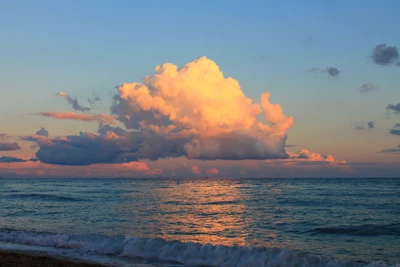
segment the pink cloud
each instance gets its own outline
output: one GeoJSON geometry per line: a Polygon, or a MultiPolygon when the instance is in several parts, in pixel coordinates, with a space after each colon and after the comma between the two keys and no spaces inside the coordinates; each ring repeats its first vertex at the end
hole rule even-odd
{"type": "Polygon", "coordinates": [[[21,148],[18,143],[14,142],[15,143],[5,142],[0,142],[0,151],[12,151],[21,149],[21,148]]]}
{"type": "Polygon", "coordinates": [[[207,170],[207,173],[210,175],[218,175],[219,174],[219,170],[218,169],[214,167],[215,168],[211,168],[207,170]]]}
{"type": "Polygon", "coordinates": [[[340,160],[336,159],[331,155],[324,156],[324,155],[318,153],[314,153],[309,151],[305,149],[304,149],[297,153],[295,152],[287,152],[291,160],[292,159],[303,161],[323,162],[324,162],[340,164],[344,164],[347,162],[344,160],[340,160]]]}
{"type": "Polygon", "coordinates": [[[83,121],[90,122],[92,121],[104,124],[115,124],[115,119],[113,116],[101,114],[92,115],[90,114],[80,114],[73,112],[43,112],[36,114],[38,115],[59,119],[65,119],[83,121]]]}
{"type": "Polygon", "coordinates": [[[0,163],[0,175],[9,175],[10,177],[21,176],[33,177],[37,176],[58,177],[148,177],[146,176],[152,177],[162,173],[162,170],[158,168],[152,169],[144,162],[134,162],[118,164],[96,164],[88,166],[66,166],[46,164],[36,161],[26,161],[28,162],[0,163]]]}
{"type": "Polygon", "coordinates": [[[201,171],[199,167],[197,166],[192,166],[191,169],[192,173],[196,175],[200,175],[201,173],[201,171]]]}

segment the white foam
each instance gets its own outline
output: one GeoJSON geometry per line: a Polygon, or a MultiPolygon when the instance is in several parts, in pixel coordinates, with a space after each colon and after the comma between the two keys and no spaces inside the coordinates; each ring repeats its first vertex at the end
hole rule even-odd
{"type": "Polygon", "coordinates": [[[169,241],[158,238],[142,238],[136,237],[118,238],[95,236],[76,235],[56,234],[9,230],[0,230],[0,241],[23,244],[48,247],[69,249],[83,253],[97,253],[101,255],[112,255],[118,257],[123,257],[138,258],[150,260],[175,262],[187,265],[219,266],[224,267],[251,267],[255,266],[262,267],[294,266],[315,267],[323,266],[328,267],[356,266],[375,267],[391,266],[396,267],[400,267],[400,264],[390,265],[380,262],[376,262],[368,264],[340,261],[321,256],[313,255],[301,252],[282,249],[274,249],[250,247],[229,247],[221,245],[214,246],[209,244],[185,243],[177,241],[169,241]]]}

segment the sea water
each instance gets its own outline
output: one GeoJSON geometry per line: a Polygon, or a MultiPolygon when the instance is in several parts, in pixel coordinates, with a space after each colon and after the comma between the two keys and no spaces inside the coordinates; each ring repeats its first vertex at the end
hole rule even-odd
{"type": "Polygon", "coordinates": [[[32,253],[42,253],[75,259],[81,259],[119,266],[400,266],[400,179],[195,179],[0,179],[0,249],[28,251],[32,253]]]}

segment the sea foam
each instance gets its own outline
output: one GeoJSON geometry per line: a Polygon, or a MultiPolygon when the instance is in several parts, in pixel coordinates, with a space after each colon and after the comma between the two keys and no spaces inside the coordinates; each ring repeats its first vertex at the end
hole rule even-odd
{"type": "Polygon", "coordinates": [[[232,247],[221,245],[201,244],[188,242],[170,241],[159,238],[121,237],[94,236],[92,235],[72,235],[52,233],[47,233],[31,231],[22,231],[10,229],[0,229],[0,241],[20,244],[49,247],[69,249],[83,253],[87,252],[120,257],[138,258],[155,261],[180,263],[189,266],[197,265],[206,266],[237,267],[265,267],[292,266],[304,267],[323,266],[327,267],[358,266],[370,267],[387,266],[400,267],[400,264],[388,265],[382,262],[364,263],[341,261],[321,256],[309,254],[302,252],[284,249],[276,249],[257,247],[246,247],[236,246],[232,247]]]}

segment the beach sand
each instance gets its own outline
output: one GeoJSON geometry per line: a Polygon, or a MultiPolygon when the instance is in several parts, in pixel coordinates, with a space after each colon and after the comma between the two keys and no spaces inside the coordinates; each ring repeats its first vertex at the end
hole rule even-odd
{"type": "Polygon", "coordinates": [[[49,256],[43,256],[33,255],[22,253],[16,252],[0,251],[0,267],[33,267],[40,266],[47,267],[105,267],[104,265],[81,262],[75,261],[77,262],[62,259],[47,257],[49,256]]]}

